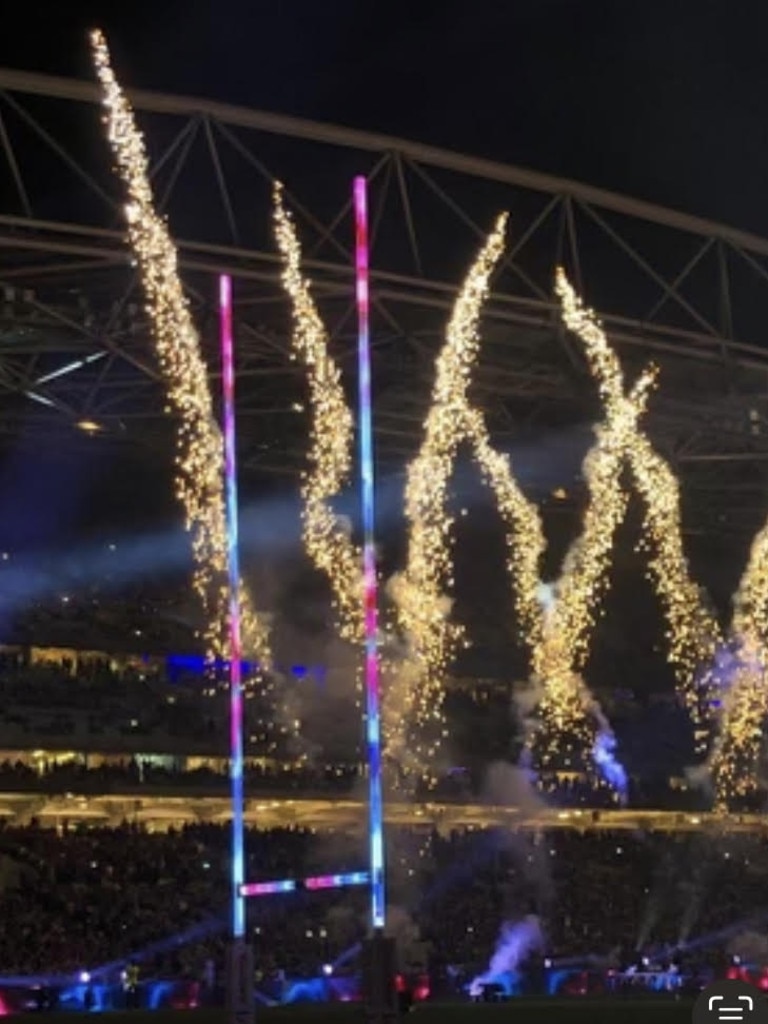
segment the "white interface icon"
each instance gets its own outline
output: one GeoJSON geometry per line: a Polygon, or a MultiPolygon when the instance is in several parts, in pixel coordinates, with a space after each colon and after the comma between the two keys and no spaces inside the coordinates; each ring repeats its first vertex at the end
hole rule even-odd
{"type": "Polygon", "coordinates": [[[754,1009],[754,1001],[752,997],[747,995],[740,995],[734,1000],[732,996],[727,1001],[736,1002],[737,1006],[728,1006],[722,1005],[727,999],[721,995],[714,995],[709,998],[708,1005],[710,1012],[716,1015],[717,1023],[733,1022],[733,1024],[743,1024],[746,1020],[746,1014],[751,1014],[754,1009]]]}

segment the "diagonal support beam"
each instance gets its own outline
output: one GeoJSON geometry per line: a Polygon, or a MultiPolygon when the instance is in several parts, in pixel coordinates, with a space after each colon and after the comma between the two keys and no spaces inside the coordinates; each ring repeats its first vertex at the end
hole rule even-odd
{"type": "Polygon", "coordinates": [[[720,335],[717,329],[688,302],[671,283],[667,281],[658,273],[652,267],[594,208],[584,203],[578,205],[603,231],[620,249],[662,289],[666,296],[673,299],[692,319],[708,333],[716,338],[720,335]]]}
{"type": "Polygon", "coordinates": [[[6,127],[5,120],[0,109],[0,143],[4,152],[25,214],[29,217],[33,216],[32,208],[27,191],[25,187],[18,162],[6,127]]]}
{"type": "Polygon", "coordinates": [[[415,268],[418,275],[423,276],[422,263],[415,228],[414,220],[403,167],[403,161],[401,155],[396,153],[394,157],[394,163],[403,210],[415,268]]]}
{"type": "MultiPolygon", "coordinates": [[[[433,178],[424,168],[413,162],[409,162],[409,166],[422,180],[433,193],[481,240],[485,238],[485,232],[433,178]]],[[[530,290],[532,294],[545,301],[549,299],[547,293],[534,282],[527,273],[514,262],[508,253],[501,262],[500,266],[511,270],[530,290]]]]}
{"type": "Polygon", "coordinates": [[[113,210],[118,210],[118,204],[114,198],[106,192],[90,174],[83,169],[80,165],[56,139],[12,96],[7,93],[1,93],[4,100],[14,111],[64,162],[77,177],[88,186],[91,191],[103,201],[113,210]]]}

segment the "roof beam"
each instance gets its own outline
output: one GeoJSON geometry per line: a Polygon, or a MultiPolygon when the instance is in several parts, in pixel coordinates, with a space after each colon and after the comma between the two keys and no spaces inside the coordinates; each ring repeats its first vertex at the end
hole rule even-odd
{"type": "MultiPolygon", "coordinates": [[[[10,215],[0,215],[0,228],[9,228],[7,233],[0,231],[0,248],[56,253],[83,259],[103,259],[105,266],[128,266],[130,259],[123,232],[48,221],[34,221],[10,215]]],[[[641,322],[607,313],[602,320],[616,343],[667,352],[680,358],[695,358],[711,362],[721,360],[722,339],[707,333],[641,322]]],[[[177,240],[180,266],[188,272],[228,273],[235,277],[256,282],[275,283],[279,280],[279,259],[275,254],[240,248],[177,240]]],[[[370,275],[379,299],[450,311],[457,293],[455,284],[373,269],[370,275]]],[[[540,329],[551,328],[556,303],[520,296],[492,293],[485,314],[487,322],[523,324],[540,329]]],[[[337,287],[346,290],[353,272],[349,265],[322,260],[306,260],[306,269],[328,277],[315,279],[318,296],[329,295],[337,287]]],[[[728,345],[735,364],[764,372],[768,366],[768,354],[763,346],[729,340],[728,345]]],[[[29,275],[35,277],[34,264],[29,264],[29,275]]]]}
{"type": "MultiPolygon", "coordinates": [[[[568,179],[379,133],[375,133],[193,97],[186,97],[129,88],[126,93],[138,111],[188,117],[197,115],[229,125],[350,149],[380,153],[399,153],[405,160],[533,191],[570,196],[579,202],[704,237],[713,237],[768,257],[768,239],[709,220],[568,179]]],[[[83,103],[100,104],[100,90],[94,82],[4,68],[0,70],[0,91],[65,99],[83,103]]]]}

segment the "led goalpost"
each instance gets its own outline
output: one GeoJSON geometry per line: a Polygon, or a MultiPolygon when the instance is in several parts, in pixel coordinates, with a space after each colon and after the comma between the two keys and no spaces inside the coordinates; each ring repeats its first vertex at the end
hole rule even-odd
{"type": "Polygon", "coordinates": [[[378,645],[377,575],[376,570],[374,484],[369,314],[369,270],[367,204],[367,183],[365,177],[356,177],[354,181],[356,299],[358,315],[359,434],[362,514],[363,522],[363,590],[364,612],[366,722],[369,780],[369,834],[371,901],[371,922],[374,930],[383,929],[386,916],[384,859],[381,730],[378,645]]]}
{"type": "Polygon", "coordinates": [[[232,846],[231,869],[232,893],[232,933],[235,940],[245,940],[245,907],[241,890],[245,877],[244,860],[243,723],[242,663],[239,587],[238,512],[234,391],[234,372],[232,314],[232,282],[230,276],[222,275],[219,280],[220,325],[222,364],[228,569],[229,573],[230,766],[232,819],[232,846]]]}

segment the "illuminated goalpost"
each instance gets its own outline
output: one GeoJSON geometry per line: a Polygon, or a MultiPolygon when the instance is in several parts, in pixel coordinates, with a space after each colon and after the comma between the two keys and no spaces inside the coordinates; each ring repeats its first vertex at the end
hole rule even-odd
{"type": "Polygon", "coordinates": [[[386,897],[378,633],[378,614],[375,533],[375,477],[373,443],[369,307],[369,258],[367,180],[359,175],[353,182],[353,203],[355,219],[355,278],[358,321],[358,385],[360,484],[363,533],[362,600],[364,613],[366,739],[369,790],[368,809],[369,870],[295,880],[245,883],[244,837],[242,651],[240,629],[240,586],[236,457],[232,290],[231,277],[222,274],[219,281],[220,334],[223,375],[223,404],[229,593],[230,729],[230,772],[232,815],[231,866],[232,904],[232,942],[229,983],[230,1018],[234,1024],[251,1024],[253,1017],[253,953],[247,941],[245,902],[246,898],[301,891],[314,891],[351,886],[369,885],[371,936],[365,946],[366,1002],[370,1021],[390,1020],[394,1013],[394,946],[383,934],[386,921],[386,897]]]}
{"type": "Polygon", "coordinates": [[[360,467],[363,532],[363,582],[365,657],[366,728],[369,781],[369,849],[371,905],[371,925],[374,933],[383,930],[386,918],[380,700],[378,646],[378,620],[375,533],[374,477],[369,312],[369,265],[367,199],[367,182],[363,176],[354,179],[356,301],[358,313],[358,366],[360,467]]]}

